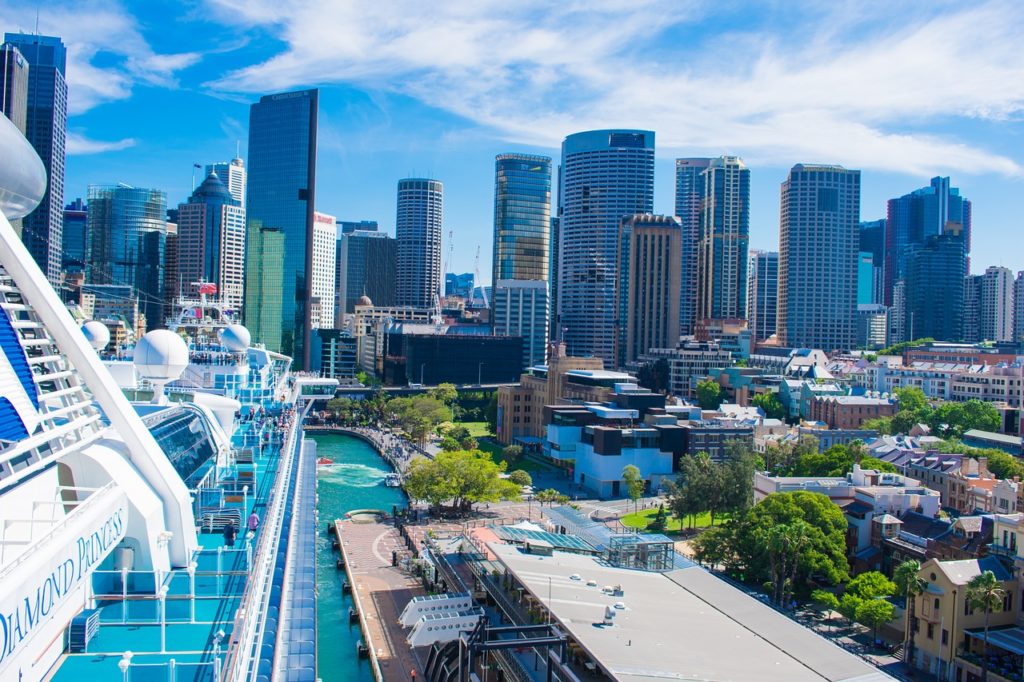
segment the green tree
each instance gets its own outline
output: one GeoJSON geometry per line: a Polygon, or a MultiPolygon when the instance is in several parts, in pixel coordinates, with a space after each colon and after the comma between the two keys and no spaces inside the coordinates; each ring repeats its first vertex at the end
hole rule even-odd
{"type": "Polygon", "coordinates": [[[502,457],[506,462],[511,463],[518,462],[523,455],[523,448],[518,445],[509,445],[502,449],[502,457]]]}
{"type": "Polygon", "coordinates": [[[432,460],[419,459],[413,462],[406,476],[405,485],[407,494],[414,499],[426,501],[438,508],[449,500],[453,508],[459,511],[469,511],[475,503],[496,502],[502,499],[515,499],[519,497],[520,486],[500,476],[505,466],[495,463],[488,454],[478,451],[442,451],[432,460]]]}
{"type": "Polygon", "coordinates": [[[987,652],[989,632],[989,622],[991,613],[998,612],[1002,610],[1005,591],[992,571],[985,571],[970,580],[967,586],[966,597],[971,609],[982,610],[985,616],[984,623],[984,635],[982,657],[982,682],[987,681],[988,665],[987,652]]]}
{"type": "Polygon", "coordinates": [[[508,480],[521,487],[530,486],[532,485],[532,478],[529,473],[521,469],[513,470],[509,475],[508,480]]]}
{"type": "Polygon", "coordinates": [[[934,339],[930,337],[925,337],[919,339],[898,343],[878,351],[878,355],[887,356],[902,355],[906,349],[926,344],[934,341],[934,339]]]}
{"type": "Polygon", "coordinates": [[[862,429],[871,430],[877,431],[881,434],[886,435],[892,435],[896,433],[892,417],[880,417],[869,419],[862,421],[862,429]]]}
{"type": "Polygon", "coordinates": [[[645,487],[645,482],[641,475],[639,468],[634,465],[626,465],[622,472],[622,477],[625,484],[628,498],[634,502],[634,511],[637,511],[637,502],[642,497],[645,487]]]}
{"type": "Polygon", "coordinates": [[[917,414],[919,414],[928,409],[928,402],[923,390],[917,387],[896,388],[894,392],[896,396],[900,411],[908,411],[917,414]]]}
{"type": "Polygon", "coordinates": [[[878,627],[893,620],[894,616],[894,608],[893,604],[886,600],[881,598],[864,600],[856,609],[855,614],[855,619],[860,623],[872,629],[872,641],[877,641],[877,631],[878,627]]]}
{"type": "Polygon", "coordinates": [[[487,423],[489,433],[493,436],[498,436],[498,397],[497,392],[494,392],[488,402],[485,412],[485,419],[487,423]]]}
{"type": "Polygon", "coordinates": [[[441,449],[445,451],[454,451],[462,449],[458,440],[449,435],[445,435],[440,442],[441,449]]]}
{"type": "Polygon", "coordinates": [[[813,531],[809,524],[799,518],[788,523],[773,525],[759,530],[757,540],[763,544],[769,565],[769,582],[772,587],[771,597],[780,607],[788,604],[795,586],[797,574],[804,550],[810,544],[813,531]]]}
{"type": "Polygon", "coordinates": [[[569,498],[565,495],[554,489],[548,488],[535,493],[534,498],[543,505],[544,503],[557,504],[564,504],[568,502],[569,498]]]}
{"type": "Polygon", "coordinates": [[[914,661],[914,639],[916,598],[923,593],[926,588],[927,584],[920,576],[920,563],[915,560],[907,560],[898,565],[894,572],[894,580],[898,593],[904,595],[907,613],[907,620],[905,632],[904,661],[909,662],[914,661]]]}
{"type": "Polygon", "coordinates": [[[852,623],[856,621],[856,611],[864,600],[850,593],[845,593],[839,601],[839,606],[837,610],[852,623]]]}
{"type": "Polygon", "coordinates": [[[872,457],[863,457],[859,463],[862,468],[866,469],[870,469],[885,473],[898,473],[898,469],[891,463],[872,457]]]}
{"type": "Polygon", "coordinates": [[[867,571],[856,576],[849,582],[846,588],[846,593],[851,594],[864,600],[893,596],[897,590],[897,585],[880,572],[876,571],[867,571]]]}
{"type": "Polygon", "coordinates": [[[735,563],[732,551],[733,539],[731,529],[724,527],[713,527],[699,534],[691,543],[694,559],[702,565],[713,568],[721,565],[731,572],[735,571],[735,563]]]}
{"type": "Polygon", "coordinates": [[[769,419],[784,419],[786,415],[786,410],[778,396],[774,391],[770,393],[763,393],[755,395],[751,402],[756,407],[760,408],[769,419]]]}
{"type": "Polygon", "coordinates": [[[696,393],[698,404],[703,410],[714,410],[718,409],[724,400],[724,394],[720,385],[712,379],[705,379],[698,382],[696,389],[696,393]]]}
{"type": "Polygon", "coordinates": [[[839,609],[839,601],[835,594],[829,591],[821,589],[816,589],[810,595],[811,601],[819,606],[828,613],[828,621],[831,629],[831,612],[839,609]]]}
{"type": "Polygon", "coordinates": [[[448,383],[442,383],[429,391],[428,395],[434,398],[446,406],[451,407],[455,402],[458,397],[458,393],[454,384],[448,383]]]}

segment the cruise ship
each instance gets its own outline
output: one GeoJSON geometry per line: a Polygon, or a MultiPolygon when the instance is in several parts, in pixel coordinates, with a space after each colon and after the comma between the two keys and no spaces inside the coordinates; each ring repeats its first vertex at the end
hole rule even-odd
{"type": "Polygon", "coordinates": [[[103,324],[75,322],[8,222],[27,215],[42,199],[46,186],[44,167],[30,145],[6,117],[0,116],[0,635],[0,680],[316,680],[314,547],[316,480],[315,442],[303,440],[301,422],[310,400],[334,393],[334,382],[294,375],[289,358],[252,343],[245,328],[228,320],[191,339],[168,330],[153,330],[140,339],[128,357],[103,358],[99,352],[110,339],[103,324]]]}

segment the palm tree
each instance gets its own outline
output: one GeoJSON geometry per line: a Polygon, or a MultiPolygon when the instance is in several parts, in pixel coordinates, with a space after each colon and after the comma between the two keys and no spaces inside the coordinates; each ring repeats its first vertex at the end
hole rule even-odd
{"type": "Polygon", "coordinates": [[[925,590],[927,583],[919,577],[920,563],[913,559],[902,562],[894,571],[894,579],[899,591],[905,595],[907,614],[907,624],[904,647],[904,654],[903,661],[912,666],[914,649],[914,626],[916,599],[925,590]]]}
{"type": "Polygon", "coordinates": [[[983,609],[985,615],[982,660],[982,671],[981,682],[986,682],[988,669],[987,651],[990,613],[1002,611],[1005,592],[992,571],[985,571],[970,580],[967,586],[966,595],[969,604],[972,609],[983,609]]]}

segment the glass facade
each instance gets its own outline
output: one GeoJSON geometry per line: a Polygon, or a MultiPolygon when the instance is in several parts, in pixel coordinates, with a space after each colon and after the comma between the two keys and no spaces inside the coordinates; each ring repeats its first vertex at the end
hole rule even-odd
{"type": "Polygon", "coordinates": [[[682,228],[680,315],[680,329],[682,334],[693,334],[696,323],[699,275],[699,257],[701,209],[705,193],[705,171],[711,163],[711,158],[681,158],[676,160],[675,214],[680,220],[682,228]]]}
{"type": "Polygon", "coordinates": [[[92,284],[126,285],[132,287],[146,318],[146,329],[162,328],[165,322],[163,318],[165,253],[167,236],[166,197],[163,191],[122,185],[112,186],[94,186],[89,187],[87,227],[88,239],[87,281],[92,284]]]}
{"type": "Polygon", "coordinates": [[[176,471],[189,488],[194,488],[215,463],[214,456],[216,452],[212,434],[204,418],[198,412],[182,407],[178,407],[163,411],[144,420],[147,426],[176,471]]]}
{"type": "Polygon", "coordinates": [[[396,225],[397,253],[397,303],[404,306],[431,307],[440,293],[441,277],[441,248],[443,213],[443,186],[440,181],[422,178],[400,179],[398,186],[396,225]]]}
{"type": "Polygon", "coordinates": [[[949,229],[942,234],[928,237],[920,247],[914,250],[908,263],[905,280],[906,311],[902,324],[907,339],[928,337],[941,341],[956,341],[962,339],[966,328],[978,329],[973,322],[965,324],[964,304],[965,290],[964,264],[966,247],[961,229],[949,229]]]}
{"type": "Polygon", "coordinates": [[[337,286],[340,309],[335,320],[341,320],[341,313],[353,313],[358,300],[364,295],[370,298],[374,305],[389,307],[396,304],[396,284],[397,241],[383,232],[357,230],[343,235],[338,244],[337,286]]]}
{"type": "Polygon", "coordinates": [[[67,123],[66,49],[60,38],[56,37],[16,33],[6,33],[4,42],[16,46],[29,65],[26,119],[27,137],[43,162],[47,172],[47,189],[38,207],[22,221],[22,239],[49,280],[56,286],[60,281],[67,123]]]}
{"type": "Polygon", "coordinates": [[[752,252],[749,259],[748,307],[747,312],[748,326],[755,341],[763,341],[776,333],[776,319],[778,299],[778,274],[779,254],[775,252],[752,252]]]}
{"type": "Polygon", "coordinates": [[[551,198],[551,161],[549,157],[520,154],[501,154],[496,157],[494,234],[492,283],[501,280],[534,280],[547,281],[549,276],[551,198]]]}
{"type": "Polygon", "coordinates": [[[619,224],[622,217],[639,213],[648,214],[653,212],[655,134],[651,131],[619,130],[597,130],[570,135],[563,142],[559,192],[560,266],[558,289],[558,325],[562,331],[568,354],[576,356],[591,355],[602,358],[609,368],[615,362],[616,280],[619,224]]]}
{"type": "Polygon", "coordinates": [[[187,203],[179,205],[177,214],[176,263],[178,281],[173,283],[174,289],[169,294],[176,297],[180,291],[187,297],[198,298],[200,280],[217,284],[217,296],[221,298],[235,311],[242,305],[245,226],[245,211],[215,172],[211,173],[195,191],[187,203]]]}
{"type": "Polygon", "coordinates": [[[246,215],[248,220],[245,321],[256,341],[264,343],[268,349],[294,358],[296,370],[309,367],[311,323],[309,298],[314,212],[318,98],[317,89],[264,96],[250,108],[246,215]],[[267,249],[268,240],[262,239],[255,233],[268,230],[281,232],[281,251],[267,249]]]}
{"type": "Polygon", "coordinates": [[[65,207],[63,218],[62,235],[63,250],[61,267],[64,272],[84,272],[88,245],[87,236],[87,206],[79,197],[65,207]]]}
{"type": "Polygon", "coordinates": [[[704,197],[701,205],[700,244],[698,259],[698,319],[732,319],[745,317],[749,234],[750,171],[740,158],[732,156],[724,156],[712,160],[704,172],[704,197]]]}

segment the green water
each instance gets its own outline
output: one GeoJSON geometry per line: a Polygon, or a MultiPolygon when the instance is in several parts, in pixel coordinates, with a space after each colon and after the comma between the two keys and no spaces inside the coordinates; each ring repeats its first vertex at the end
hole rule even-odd
{"type": "Polygon", "coordinates": [[[341,582],[344,572],[335,568],[337,553],[332,551],[329,538],[324,531],[326,524],[354,509],[382,509],[390,512],[393,505],[405,505],[405,497],[401,489],[385,487],[382,482],[389,468],[372,447],[360,439],[341,435],[318,435],[310,437],[317,442],[317,456],[334,459],[335,465],[318,467],[318,507],[321,529],[317,542],[318,627],[318,675],[325,682],[373,682],[368,662],[357,658],[356,645],[361,638],[358,624],[348,625],[349,596],[341,596],[341,582]]]}

